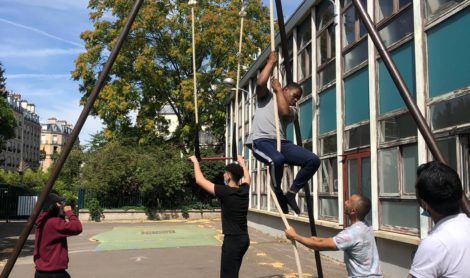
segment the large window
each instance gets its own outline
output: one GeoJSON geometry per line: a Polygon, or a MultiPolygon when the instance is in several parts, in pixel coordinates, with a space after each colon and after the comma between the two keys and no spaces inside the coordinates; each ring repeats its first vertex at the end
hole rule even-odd
{"type": "Polygon", "coordinates": [[[317,43],[317,61],[318,83],[319,90],[335,80],[336,71],[335,64],[335,36],[334,13],[334,7],[332,3],[328,1],[322,1],[320,5],[317,6],[316,13],[316,17],[317,35],[316,39],[317,43]]]}
{"type": "Polygon", "coordinates": [[[334,221],[338,221],[338,180],[337,157],[330,157],[328,158],[323,158],[321,161],[320,169],[318,170],[320,182],[319,183],[319,218],[325,220],[334,221]]]}
{"type": "MultiPolygon", "coordinates": [[[[405,108],[405,104],[399,93],[397,88],[383,62],[380,58],[378,61],[378,75],[379,105],[379,112],[381,115],[392,111],[405,108]]],[[[394,49],[391,53],[391,58],[394,60],[395,64],[410,92],[412,97],[415,98],[416,94],[415,65],[414,45],[413,41],[409,41],[403,44],[398,48],[394,49]]]]}
{"type": "Polygon", "coordinates": [[[268,183],[268,169],[266,166],[262,166],[262,168],[260,172],[259,182],[260,190],[260,208],[265,210],[267,209],[268,191],[268,186],[270,186],[268,183]]]}
{"type": "Polygon", "coordinates": [[[370,145],[370,126],[368,123],[350,128],[345,131],[345,139],[346,149],[348,150],[355,149],[368,146],[370,145]]]}
{"type": "Polygon", "coordinates": [[[311,18],[307,17],[301,25],[299,26],[297,34],[298,58],[298,62],[297,81],[300,83],[311,76],[312,72],[311,67],[312,69],[311,53],[312,49],[311,42],[311,18]]]}
{"type": "MultiPolygon", "coordinates": [[[[367,42],[366,38],[367,34],[366,30],[359,18],[355,10],[354,6],[350,0],[343,0],[342,21],[343,28],[342,29],[342,42],[344,62],[344,72],[347,72],[358,65],[367,60],[367,42]]],[[[366,7],[367,5],[367,0],[361,0],[362,4],[366,7]]]]}
{"type": "Polygon", "coordinates": [[[258,193],[257,189],[259,185],[258,183],[257,176],[257,171],[255,170],[253,171],[251,171],[251,181],[252,181],[250,185],[251,201],[251,208],[255,208],[256,209],[258,205],[258,193]]]}
{"type": "MultiPolygon", "coordinates": [[[[454,91],[464,89],[470,87],[470,54],[468,50],[470,49],[470,36],[468,36],[468,28],[470,25],[470,7],[466,7],[465,9],[455,14],[427,30],[427,39],[428,53],[427,57],[428,67],[429,97],[431,98],[443,95],[454,91]]],[[[465,1],[467,5],[470,5],[470,1],[465,1]]]]}
{"type": "Polygon", "coordinates": [[[376,0],[376,18],[380,35],[386,46],[389,46],[397,42],[409,34],[413,33],[413,12],[411,6],[413,1],[409,0],[376,0]]]}
{"type": "Polygon", "coordinates": [[[425,4],[426,16],[428,20],[430,20],[436,17],[453,8],[464,1],[460,0],[424,0],[425,4]]]}
{"type": "Polygon", "coordinates": [[[470,135],[466,133],[455,135],[456,136],[445,137],[437,139],[437,144],[444,157],[444,158],[453,169],[456,170],[460,177],[467,197],[470,197],[469,183],[470,183],[469,177],[470,169],[470,158],[469,139],[470,135]]]}
{"type": "Polygon", "coordinates": [[[416,172],[418,164],[417,149],[417,144],[408,144],[379,150],[378,156],[379,160],[379,184],[380,216],[380,229],[413,234],[417,234],[419,230],[419,207],[415,198],[415,190],[414,186],[416,179],[416,172]]]}
{"type": "Polygon", "coordinates": [[[395,115],[390,117],[384,118],[380,120],[380,128],[379,137],[380,143],[384,143],[403,140],[409,138],[413,138],[417,136],[417,127],[415,122],[410,113],[407,113],[395,115]]]}
{"type": "Polygon", "coordinates": [[[431,123],[433,129],[435,130],[447,128],[453,128],[457,126],[466,126],[470,125],[470,94],[466,94],[461,96],[446,100],[437,102],[430,105],[431,123]]]}

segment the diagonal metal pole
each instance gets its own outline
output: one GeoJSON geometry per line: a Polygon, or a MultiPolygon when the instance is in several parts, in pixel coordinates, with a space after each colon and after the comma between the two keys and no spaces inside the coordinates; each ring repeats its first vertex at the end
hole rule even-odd
{"type": "MultiPolygon", "coordinates": [[[[382,40],[371,19],[362,4],[360,0],[353,0],[353,3],[358,14],[365,26],[369,35],[373,42],[388,71],[400,94],[412,116],[417,126],[432,154],[435,159],[441,162],[446,163],[445,159],[440,151],[434,138],[432,132],[427,124],[425,119],[414,102],[408,89],[382,40]]],[[[461,208],[470,218],[470,204],[464,194],[461,201],[461,208]]]]}
{"type": "Polygon", "coordinates": [[[47,196],[50,192],[81,130],[88,116],[99,93],[102,88],[120,50],[124,41],[127,36],[139,10],[144,0],[136,0],[132,9],[129,17],[124,28],[121,32],[111,53],[108,60],[99,76],[98,80],[95,84],[91,93],[78,119],[69,139],[63,149],[48,179],[32,212],[32,213],[24,227],[16,244],[0,276],[0,278],[7,278],[9,275],[21,251],[37,217],[47,196]]]}
{"type": "MultiPolygon", "coordinates": [[[[276,0],[276,6],[278,22],[280,36],[281,38],[282,54],[284,58],[284,65],[286,73],[287,79],[287,83],[289,84],[293,82],[293,78],[292,69],[289,62],[289,56],[288,51],[287,38],[285,28],[284,19],[281,0],[276,0]]],[[[311,234],[313,236],[317,236],[314,214],[313,216],[313,201],[310,193],[310,189],[308,183],[304,188],[305,196],[307,204],[309,223],[311,234]]],[[[298,117],[295,117],[294,122],[294,128],[296,140],[296,144],[299,146],[303,146],[302,141],[299,122],[298,117]]],[[[321,261],[320,252],[316,250],[314,252],[316,265],[317,269],[317,274],[319,278],[323,277],[322,265],[321,261]]]]}

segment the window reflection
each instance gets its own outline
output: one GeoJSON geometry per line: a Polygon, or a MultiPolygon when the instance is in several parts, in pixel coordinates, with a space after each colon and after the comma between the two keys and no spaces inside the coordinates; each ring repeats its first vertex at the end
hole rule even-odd
{"type": "Polygon", "coordinates": [[[379,31],[380,36],[387,47],[399,40],[405,36],[413,32],[413,18],[412,9],[408,9],[408,10],[398,17],[385,27],[379,31]]]}

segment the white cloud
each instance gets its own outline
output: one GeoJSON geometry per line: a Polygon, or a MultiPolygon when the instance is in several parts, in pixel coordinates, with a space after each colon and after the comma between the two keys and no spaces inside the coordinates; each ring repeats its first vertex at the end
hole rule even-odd
{"type": "Polygon", "coordinates": [[[18,23],[2,18],[0,18],[0,22],[2,22],[33,32],[53,39],[67,43],[75,46],[82,47],[83,47],[83,45],[79,43],[69,40],[59,37],[49,33],[33,27],[28,26],[18,23]]]}
{"type": "Polygon", "coordinates": [[[64,49],[58,48],[45,48],[44,49],[40,49],[8,50],[0,50],[0,58],[24,57],[45,57],[63,55],[75,55],[85,51],[81,48],[64,49]]]}

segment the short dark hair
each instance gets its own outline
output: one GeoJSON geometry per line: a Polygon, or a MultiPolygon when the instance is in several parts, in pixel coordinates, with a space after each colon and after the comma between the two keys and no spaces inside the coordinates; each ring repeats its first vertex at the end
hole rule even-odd
{"type": "Polygon", "coordinates": [[[443,163],[438,161],[433,161],[420,165],[417,170],[416,192],[419,198],[423,200],[436,212],[445,216],[456,214],[460,212],[460,204],[463,194],[462,183],[456,171],[443,163]]]}
{"type": "Polygon", "coordinates": [[[293,82],[288,84],[284,87],[284,89],[288,89],[295,90],[299,91],[301,95],[303,94],[303,90],[301,86],[297,83],[293,82]]]}
{"type": "Polygon", "coordinates": [[[230,163],[232,164],[228,164],[225,168],[225,171],[231,174],[232,177],[235,182],[238,183],[240,179],[244,176],[244,171],[242,167],[236,163],[230,163]]]}
{"type": "Polygon", "coordinates": [[[362,221],[363,220],[364,220],[366,216],[370,211],[371,207],[371,203],[370,199],[360,194],[353,194],[356,195],[360,198],[356,201],[355,206],[355,207],[357,214],[358,219],[362,221]]]}

